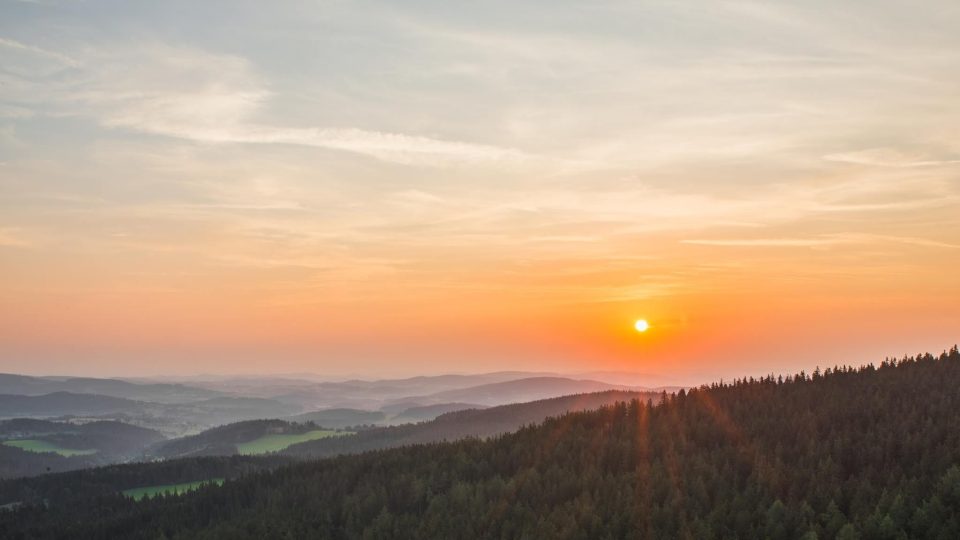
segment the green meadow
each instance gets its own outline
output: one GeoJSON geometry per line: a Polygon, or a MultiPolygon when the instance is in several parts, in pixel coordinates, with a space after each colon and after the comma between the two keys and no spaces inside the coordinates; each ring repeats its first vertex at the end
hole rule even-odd
{"type": "Polygon", "coordinates": [[[244,455],[250,455],[263,454],[282,450],[294,444],[323,438],[347,435],[352,435],[352,432],[325,430],[315,430],[304,433],[298,434],[274,434],[266,435],[252,441],[238,444],[237,447],[238,453],[244,455]]]}
{"type": "Polygon", "coordinates": [[[170,495],[180,495],[195,490],[204,485],[211,484],[222,485],[224,481],[223,477],[186,483],[162,485],[151,486],[128,489],[123,491],[122,494],[135,500],[139,500],[145,497],[153,497],[159,494],[170,495]]]}
{"type": "Polygon", "coordinates": [[[72,449],[64,448],[49,442],[36,439],[25,439],[21,440],[12,440],[4,441],[3,444],[9,446],[19,448],[30,452],[43,453],[55,453],[65,457],[84,455],[90,455],[96,453],[97,449],[72,449]]]}

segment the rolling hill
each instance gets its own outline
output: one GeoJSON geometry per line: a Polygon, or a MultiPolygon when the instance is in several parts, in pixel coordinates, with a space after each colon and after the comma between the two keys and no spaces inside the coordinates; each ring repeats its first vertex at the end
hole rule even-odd
{"type": "Polygon", "coordinates": [[[269,435],[290,435],[317,432],[305,442],[289,438],[289,444],[275,449],[288,456],[303,458],[312,458],[420,443],[456,439],[466,437],[485,437],[513,431],[522,426],[571,411],[593,409],[619,401],[634,399],[660,399],[660,394],[607,391],[490,408],[463,410],[464,404],[446,404],[427,408],[423,415],[428,416],[446,409],[455,410],[435,417],[432,421],[388,427],[371,428],[354,433],[318,433],[324,428],[337,429],[329,419],[346,420],[344,427],[352,425],[354,420],[373,417],[369,412],[344,409],[301,414],[290,418],[303,419],[320,418],[329,420],[325,425],[314,422],[299,423],[276,419],[244,421],[216,427],[195,435],[163,441],[147,451],[148,457],[167,459],[200,456],[231,455],[241,452],[244,444],[269,435]]]}
{"type": "MultiPolygon", "coordinates": [[[[90,492],[70,474],[1,484],[2,502],[20,504],[13,512],[0,512],[0,536],[7,538],[154,538],[161,532],[169,537],[256,538],[283,536],[357,538],[660,538],[879,539],[960,537],[960,394],[960,352],[956,348],[939,356],[925,355],[856,368],[843,367],[794,376],[742,379],[680,392],[657,406],[638,400],[593,411],[572,413],[493,439],[419,445],[297,464],[233,479],[220,486],[145,504],[130,504],[120,495],[94,497],[89,494],[104,485],[98,477],[146,474],[151,468],[139,465],[103,473],[88,471],[90,492]]],[[[208,474],[198,461],[195,474],[208,474]]]]}
{"type": "Polygon", "coordinates": [[[156,383],[138,384],[122,380],[74,377],[34,377],[10,374],[0,374],[0,394],[8,394],[36,396],[61,392],[77,394],[92,394],[141,401],[164,403],[176,403],[214,398],[223,394],[216,391],[179,384],[156,383]]]}
{"type": "MultiPolygon", "coordinates": [[[[389,415],[395,414],[403,409],[389,410],[381,409],[385,403],[401,400],[407,397],[426,395],[438,392],[542,375],[524,372],[498,372],[482,374],[422,376],[400,379],[325,381],[312,380],[308,377],[295,379],[281,376],[252,377],[219,377],[207,379],[190,379],[189,385],[205,388],[232,395],[270,398],[308,410],[349,408],[368,411],[382,410],[389,415]]],[[[405,408],[424,404],[417,402],[409,402],[405,408]]]]}
{"type": "Polygon", "coordinates": [[[609,390],[647,391],[650,389],[630,387],[589,380],[579,380],[562,377],[531,377],[443,391],[426,395],[403,398],[405,402],[415,402],[424,405],[454,402],[473,403],[488,406],[493,406],[544,399],[568,395],[598,392],[609,390]]]}
{"type": "Polygon", "coordinates": [[[77,415],[98,415],[122,413],[132,414],[141,413],[149,406],[145,403],[116,397],[87,394],[81,394],[60,391],[42,395],[0,395],[0,417],[36,416],[41,417],[58,416],[66,414],[77,415]]]}
{"type": "Polygon", "coordinates": [[[382,411],[389,417],[397,414],[408,408],[449,402],[462,402],[488,406],[609,389],[647,390],[646,388],[626,386],[593,380],[580,380],[555,374],[507,371],[483,374],[423,376],[403,379],[363,380],[352,380],[337,382],[319,382],[271,378],[256,380],[247,378],[191,383],[234,394],[266,397],[309,410],[344,408],[382,411]],[[484,392],[485,402],[457,396],[456,392],[469,389],[484,392]],[[527,383],[509,384],[526,379],[527,383]],[[524,385],[528,391],[523,393],[524,385]]]}
{"type": "Polygon", "coordinates": [[[293,422],[311,422],[321,427],[332,429],[340,429],[357,426],[381,424],[386,421],[386,416],[383,412],[344,408],[334,408],[302,413],[285,418],[293,422]]]}
{"type": "Polygon", "coordinates": [[[286,418],[286,420],[297,422],[312,422],[318,426],[334,429],[359,428],[374,426],[395,425],[409,423],[415,423],[432,420],[443,413],[473,408],[481,409],[486,407],[481,405],[462,403],[443,403],[432,405],[415,405],[410,407],[408,403],[399,403],[379,411],[372,411],[357,409],[341,408],[327,409],[298,414],[286,418]]]}
{"type": "Polygon", "coordinates": [[[26,417],[95,420],[117,420],[176,435],[191,431],[195,432],[213,426],[245,420],[282,417],[299,412],[299,408],[273,400],[261,398],[222,396],[186,403],[157,403],[137,401],[116,397],[65,392],[32,396],[20,395],[0,395],[0,418],[26,417]]]}
{"type": "Polygon", "coordinates": [[[266,453],[281,450],[292,444],[317,438],[341,435],[331,430],[323,430],[311,423],[295,423],[275,419],[271,420],[253,420],[234,423],[210,429],[196,435],[164,441],[148,449],[146,453],[148,457],[168,459],[186,457],[266,453]]]}
{"type": "Polygon", "coordinates": [[[77,424],[30,419],[15,419],[0,422],[0,477],[22,476],[52,471],[62,471],[108,464],[132,459],[140,456],[145,448],[163,439],[162,435],[155,431],[114,421],[103,421],[77,424]]]}
{"type": "Polygon", "coordinates": [[[263,398],[223,396],[189,403],[170,410],[182,414],[184,409],[190,410],[210,424],[220,424],[252,419],[268,419],[288,416],[301,411],[298,407],[270,399],[263,398]]]}
{"type": "Polygon", "coordinates": [[[617,391],[596,392],[482,409],[472,409],[446,413],[428,422],[370,429],[348,436],[332,439],[317,440],[294,445],[285,450],[283,454],[304,458],[325,457],[416,444],[453,440],[469,437],[488,437],[514,431],[525,425],[541,422],[548,417],[561,415],[568,412],[594,409],[620,401],[635,399],[660,399],[660,394],[617,391]]]}
{"type": "Polygon", "coordinates": [[[447,413],[470,409],[483,409],[488,408],[482,404],[456,403],[442,403],[433,405],[415,406],[404,409],[388,420],[392,424],[416,423],[433,420],[439,416],[447,413]]]}

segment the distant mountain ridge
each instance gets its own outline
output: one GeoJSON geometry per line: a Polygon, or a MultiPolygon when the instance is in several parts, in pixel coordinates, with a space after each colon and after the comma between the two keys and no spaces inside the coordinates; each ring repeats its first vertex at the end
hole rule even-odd
{"type": "Polygon", "coordinates": [[[333,429],[337,429],[365,425],[373,425],[385,422],[387,418],[383,412],[344,408],[333,408],[303,413],[287,417],[286,420],[297,422],[312,422],[318,426],[333,429]]]}
{"type": "MultiPolygon", "coordinates": [[[[600,378],[543,372],[501,371],[489,373],[433,375],[394,379],[327,381],[317,381],[310,378],[298,379],[266,376],[258,378],[244,377],[203,379],[199,378],[175,379],[193,385],[232,395],[270,398],[308,410],[338,409],[379,410],[390,416],[398,414],[408,408],[450,402],[463,402],[490,406],[577,393],[616,389],[626,389],[642,391],[661,390],[661,388],[632,384],[638,381],[637,376],[630,378],[630,384],[617,381],[628,374],[590,373],[600,378]],[[442,392],[456,392],[471,388],[523,380],[539,380],[548,381],[583,381],[577,386],[569,382],[553,391],[505,394],[499,398],[489,392],[487,401],[480,402],[467,399],[451,399],[442,392]]],[[[508,384],[503,388],[505,393],[511,388],[508,384]]]]}
{"type": "Polygon", "coordinates": [[[36,377],[12,374],[0,374],[0,394],[39,395],[61,392],[68,392],[76,394],[92,394],[129,399],[162,403],[175,403],[213,398],[224,394],[213,390],[180,384],[158,383],[140,384],[118,379],[77,377],[36,377]]]}
{"type": "Polygon", "coordinates": [[[160,430],[172,435],[194,432],[213,426],[245,420],[285,417],[300,411],[298,407],[263,398],[218,396],[197,401],[180,403],[157,403],[91,394],[79,394],[67,392],[55,392],[42,395],[0,395],[0,418],[28,417],[53,419],[120,420],[127,423],[160,430]]]}
{"type": "MultiPolygon", "coordinates": [[[[544,372],[500,371],[488,373],[432,375],[393,379],[329,381],[271,377],[176,378],[177,382],[159,382],[148,378],[134,379],[57,376],[31,376],[12,374],[0,374],[0,394],[34,396],[62,392],[108,396],[144,402],[177,405],[222,397],[272,399],[298,408],[302,411],[343,408],[372,411],[381,410],[390,417],[408,408],[450,402],[462,402],[491,406],[582,392],[600,391],[606,389],[659,390],[648,386],[638,386],[607,379],[602,372],[593,373],[597,378],[544,372]],[[553,391],[537,393],[510,392],[519,380],[551,381],[556,385],[553,391]],[[487,401],[454,398],[465,389],[488,386],[487,401]],[[503,396],[497,397],[494,391],[500,383],[503,396]],[[578,387],[568,381],[582,381],[578,387]]],[[[622,379],[629,374],[610,374],[612,378],[622,379]]]]}
{"type": "Polygon", "coordinates": [[[340,438],[310,441],[290,446],[282,454],[304,458],[316,458],[355,453],[409,445],[454,440],[469,437],[488,437],[514,431],[526,425],[538,423],[551,416],[557,416],[570,412],[596,409],[603,406],[634,399],[659,401],[661,395],[655,392],[638,392],[610,390],[602,392],[564,396],[524,403],[518,403],[482,409],[470,409],[447,413],[427,422],[371,429],[340,438]]]}
{"type": "Polygon", "coordinates": [[[648,391],[648,389],[613,384],[597,381],[572,379],[561,377],[532,377],[487,384],[439,392],[423,396],[405,398],[410,401],[421,401],[426,403],[463,402],[475,403],[488,406],[531,401],[566,395],[616,390],[635,391],[648,391]]]}
{"type": "MultiPolygon", "coordinates": [[[[198,434],[213,427],[254,420],[275,419],[296,422],[312,422],[318,427],[335,430],[364,431],[375,427],[398,426],[430,422],[451,412],[529,402],[568,395],[610,390],[635,391],[639,388],[592,380],[550,376],[529,377],[527,372],[505,371],[478,375],[442,375],[368,381],[358,380],[318,383],[312,381],[243,379],[236,388],[229,380],[217,382],[217,388],[204,388],[190,384],[76,377],[40,377],[0,374],[0,388],[13,391],[0,394],[0,418],[29,418],[68,422],[73,424],[114,421],[156,431],[171,439],[198,434]]],[[[480,436],[517,429],[516,419],[490,423],[489,416],[467,419],[462,431],[437,423],[428,428],[433,434],[399,432],[379,433],[344,442],[322,443],[352,451],[353,445],[389,446],[407,441],[431,440],[437,432],[443,437],[480,436]],[[367,442],[383,436],[385,442],[367,442]]],[[[227,454],[238,451],[234,444],[220,447],[214,445],[198,453],[227,454]]],[[[83,465],[78,457],[70,457],[71,463],[57,461],[55,470],[65,470],[83,465]]],[[[167,453],[159,457],[195,454],[185,451],[167,453]]],[[[545,416],[537,414],[530,421],[540,421],[545,416]]],[[[19,456],[23,459],[37,461],[34,456],[19,456]]],[[[132,457],[124,452],[123,460],[132,457]]]]}
{"type": "Polygon", "coordinates": [[[142,411],[147,407],[146,403],[123,398],[91,394],[81,394],[61,391],[40,395],[14,395],[6,394],[0,395],[0,416],[10,417],[23,416],[58,416],[68,412],[75,415],[98,415],[124,412],[129,413],[142,411]]]}
{"type": "MultiPolygon", "coordinates": [[[[0,503],[20,505],[14,512],[0,512],[0,535],[13,538],[221,538],[315,537],[320,538],[522,538],[871,539],[960,539],[960,350],[954,347],[938,356],[926,354],[857,367],[842,366],[787,376],[744,377],[676,393],[657,406],[637,400],[588,412],[566,414],[491,440],[466,439],[287,464],[244,476],[236,472],[263,460],[183,460],[118,467],[0,483],[0,503]],[[221,487],[143,504],[129,504],[117,492],[132,480],[182,478],[186,474],[234,473],[221,487]]],[[[457,421],[488,411],[465,411],[448,415],[457,421]]]]}
{"type": "Polygon", "coordinates": [[[444,403],[412,407],[403,410],[395,416],[390,419],[390,424],[413,423],[432,420],[442,415],[453,412],[470,409],[486,409],[488,406],[469,403],[452,402],[454,403],[444,403]]]}

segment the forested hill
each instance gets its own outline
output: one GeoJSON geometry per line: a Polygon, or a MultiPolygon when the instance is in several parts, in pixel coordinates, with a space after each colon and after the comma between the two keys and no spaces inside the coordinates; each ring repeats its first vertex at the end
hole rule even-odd
{"type": "Polygon", "coordinates": [[[415,444],[455,440],[468,437],[486,437],[514,431],[525,425],[539,423],[551,416],[559,416],[567,412],[595,409],[618,402],[624,402],[634,399],[661,399],[661,393],[608,390],[600,392],[572,395],[482,409],[460,410],[443,414],[428,422],[370,429],[348,436],[315,440],[290,446],[282,454],[304,458],[329,457],[372,450],[377,450],[415,444]]]}
{"type": "Polygon", "coordinates": [[[282,420],[270,419],[268,420],[253,420],[243,421],[213,428],[191,436],[164,441],[155,445],[146,452],[149,457],[169,459],[174,458],[223,455],[232,455],[238,452],[237,445],[271,434],[287,434],[304,433],[318,427],[311,423],[293,423],[282,420]]]}
{"type": "Polygon", "coordinates": [[[937,358],[927,355],[854,370],[844,368],[780,379],[742,380],[680,393],[658,407],[639,400],[591,412],[573,413],[487,441],[471,440],[408,447],[285,466],[273,472],[255,474],[186,496],[134,503],[118,496],[77,499],[74,504],[37,505],[0,514],[0,537],[9,538],[590,538],[709,538],[834,539],[960,538],[960,355],[955,348],[937,358]]]}
{"type": "Polygon", "coordinates": [[[138,457],[145,447],[164,439],[158,431],[113,421],[98,421],[81,424],[75,424],[34,419],[13,419],[0,422],[0,478],[35,475],[47,472],[59,472],[125,461],[138,457]]]}

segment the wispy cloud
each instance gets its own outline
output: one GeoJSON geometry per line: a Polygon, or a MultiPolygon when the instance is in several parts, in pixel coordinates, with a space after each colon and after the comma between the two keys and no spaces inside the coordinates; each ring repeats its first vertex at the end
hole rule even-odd
{"type": "Polygon", "coordinates": [[[29,53],[59,62],[70,67],[78,67],[82,64],[77,60],[65,54],[24,43],[16,40],[0,37],[0,47],[4,47],[15,50],[29,53]]]}
{"type": "MultiPolygon", "coordinates": [[[[320,127],[291,127],[258,120],[274,97],[246,60],[239,57],[160,45],[131,51],[95,54],[91,61],[82,63],[60,54],[4,39],[0,44],[15,47],[56,58],[75,66],[88,66],[86,70],[58,89],[53,81],[37,91],[80,115],[93,114],[106,126],[206,143],[274,144],[303,146],[356,153],[385,161],[405,164],[440,165],[448,163],[517,162],[530,157],[517,150],[490,145],[411,134],[354,128],[320,127]]],[[[22,90],[26,101],[37,99],[28,95],[31,88],[22,90]]]]}
{"type": "Polygon", "coordinates": [[[5,247],[26,247],[31,245],[31,241],[27,239],[19,228],[0,228],[0,246],[5,247]]]}
{"type": "MultiPolygon", "coordinates": [[[[600,319],[660,306],[726,336],[742,329],[746,343],[732,356],[756,354],[756,330],[773,324],[737,313],[752,305],[787,312],[808,309],[807,296],[823,295],[821,306],[846,306],[870,298],[870,310],[925,322],[923,312],[949,312],[960,245],[956,90],[960,81],[960,38],[955,0],[934,0],[924,11],[902,2],[811,3],[751,0],[670,2],[558,2],[544,18],[542,4],[494,1],[466,4],[325,2],[320,10],[292,4],[231,3],[230,32],[209,31],[222,18],[216,10],[195,10],[187,0],[112,3],[109,10],[5,5],[0,56],[0,246],[0,299],[24,299],[24,308],[6,321],[40,331],[91,327],[91,340],[114,331],[155,343],[192,342],[199,328],[221,328],[224,336],[273,336],[300,327],[304,341],[322,341],[316,330],[352,324],[364,331],[455,319],[511,320],[511,330],[558,337],[567,330],[547,323],[555,318],[578,322],[572,334],[606,324],[600,319]],[[90,308],[120,326],[65,310],[51,293],[93,291],[90,308]],[[803,298],[802,305],[778,304],[773,290],[803,298]],[[914,292],[919,308],[912,312],[901,300],[914,292]],[[147,320],[169,307],[169,321],[147,320]],[[246,327],[235,320],[266,317],[246,327]]],[[[389,351],[408,348],[382,339],[389,351]]],[[[458,324],[468,333],[486,326],[458,324]]]]}
{"type": "Polygon", "coordinates": [[[488,145],[446,140],[396,133],[363,130],[354,128],[344,129],[315,128],[301,129],[249,126],[242,126],[239,130],[219,133],[181,132],[189,138],[200,141],[298,145],[347,151],[370,156],[387,161],[409,164],[439,164],[449,162],[481,162],[520,161],[526,157],[521,151],[488,145]]]}
{"type": "Polygon", "coordinates": [[[907,153],[891,148],[875,148],[871,149],[851,152],[836,153],[825,155],[824,159],[828,161],[861,165],[896,168],[933,167],[960,164],[960,159],[932,159],[922,153],[907,153]]]}
{"type": "Polygon", "coordinates": [[[686,244],[713,246],[736,247],[819,247],[850,243],[849,239],[833,238],[752,238],[750,239],[691,239],[681,240],[681,243],[686,244]]]}
{"type": "Polygon", "coordinates": [[[791,238],[742,238],[710,239],[690,239],[680,240],[684,244],[729,247],[802,247],[815,248],[842,245],[888,242],[935,248],[960,249],[960,245],[923,238],[859,233],[841,233],[813,237],[791,238]]]}

